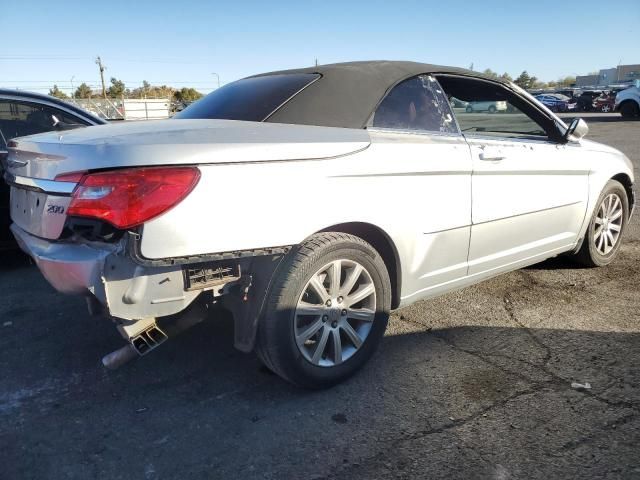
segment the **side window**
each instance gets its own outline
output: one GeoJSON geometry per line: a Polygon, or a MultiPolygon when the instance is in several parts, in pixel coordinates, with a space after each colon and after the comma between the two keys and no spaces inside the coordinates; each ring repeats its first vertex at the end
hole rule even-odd
{"type": "Polygon", "coordinates": [[[375,113],[371,123],[373,127],[427,132],[458,133],[447,99],[439,84],[433,77],[426,75],[422,75],[406,80],[394,87],[381,103],[375,113]]]}
{"type": "Polygon", "coordinates": [[[72,115],[50,106],[12,100],[0,100],[0,130],[6,141],[16,137],[56,130],[56,121],[66,124],[73,124],[88,125],[86,122],[72,115]]]}
{"type": "Polygon", "coordinates": [[[467,135],[505,137],[534,137],[547,140],[548,136],[539,113],[534,110],[522,99],[502,86],[481,80],[467,78],[449,77],[438,77],[440,82],[451,103],[455,117],[462,132],[467,135]]]}

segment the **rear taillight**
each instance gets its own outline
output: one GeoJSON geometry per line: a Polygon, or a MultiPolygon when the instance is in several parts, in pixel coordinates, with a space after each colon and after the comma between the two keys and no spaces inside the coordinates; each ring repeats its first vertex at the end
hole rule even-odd
{"type": "Polygon", "coordinates": [[[190,193],[199,181],[200,171],[194,167],[153,167],[149,168],[136,168],[84,175],[73,193],[71,203],[67,210],[68,215],[73,216],[93,218],[105,221],[120,229],[135,227],[160,215],[176,205],[190,193]]]}

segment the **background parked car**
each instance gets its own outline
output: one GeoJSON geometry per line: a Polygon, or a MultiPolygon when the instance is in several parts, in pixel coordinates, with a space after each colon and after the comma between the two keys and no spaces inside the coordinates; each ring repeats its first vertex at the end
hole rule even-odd
{"type": "Polygon", "coordinates": [[[503,112],[507,111],[507,103],[504,101],[481,101],[477,102],[469,102],[466,107],[466,113],[481,112],[486,111],[490,113],[503,112]]]}
{"type": "Polygon", "coordinates": [[[615,92],[607,92],[594,99],[593,105],[593,109],[601,112],[606,113],[613,112],[614,110],[616,94],[615,92]]]}
{"type": "Polygon", "coordinates": [[[14,138],[55,130],[66,130],[83,126],[106,124],[106,121],[75,106],[50,96],[15,90],[0,89],[0,251],[17,247],[9,230],[10,221],[9,214],[9,189],[6,183],[1,178],[4,173],[4,162],[7,155],[7,143],[14,138]]]}
{"type": "Polygon", "coordinates": [[[451,104],[452,108],[465,108],[468,106],[468,102],[463,101],[452,97],[452,98],[449,99],[451,104]]]}
{"type": "Polygon", "coordinates": [[[576,103],[570,102],[570,98],[560,94],[542,94],[535,96],[535,98],[554,112],[564,112],[575,109],[576,103]]]}
{"type": "Polygon", "coordinates": [[[584,111],[586,112],[595,110],[593,104],[596,99],[604,93],[601,91],[583,91],[577,98],[577,109],[580,111],[584,111]]]}
{"type": "Polygon", "coordinates": [[[623,117],[628,118],[640,118],[640,79],[635,81],[635,85],[619,92],[616,96],[615,103],[615,110],[620,112],[623,117]]]}

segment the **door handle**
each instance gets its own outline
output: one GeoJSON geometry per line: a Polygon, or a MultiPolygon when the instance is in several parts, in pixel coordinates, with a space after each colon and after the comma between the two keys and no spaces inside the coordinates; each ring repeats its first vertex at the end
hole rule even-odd
{"type": "Polygon", "coordinates": [[[480,160],[485,161],[500,161],[505,159],[506,158],[504,154],[500,151],[495,151],[497,152],[480,152],[479,157],[480,160]]]}

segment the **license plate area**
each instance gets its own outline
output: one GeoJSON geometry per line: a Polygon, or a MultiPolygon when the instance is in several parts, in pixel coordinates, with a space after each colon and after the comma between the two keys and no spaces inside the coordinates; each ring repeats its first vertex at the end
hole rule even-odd
{"type": "Polygon", "coordinates": [[[66,211],[72,198],[64,196],[58,196],[12,186],[10,198],[10,211],[12,221],[22,229],[31,234],[42,238],[53,239],[59,238],[63,230],[66,218],[66,211]]]}

